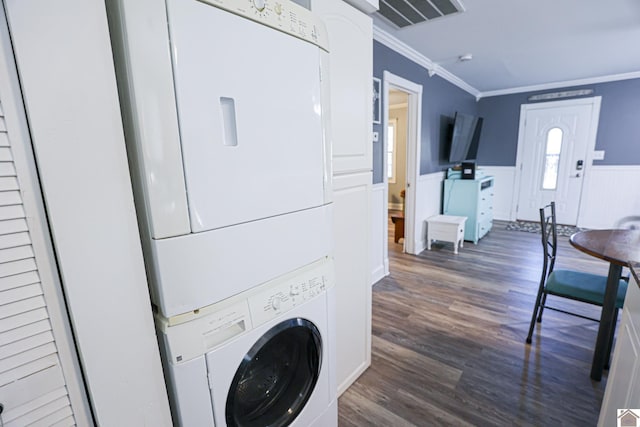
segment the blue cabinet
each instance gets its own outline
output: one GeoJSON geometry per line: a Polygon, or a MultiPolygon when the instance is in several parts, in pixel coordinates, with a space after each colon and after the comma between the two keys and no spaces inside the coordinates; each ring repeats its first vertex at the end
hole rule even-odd
{"type": "Polygon", "coordinates": [[[468,218],[466,224],[464,240],[471,241],[475,243],[487,233],[492,228],[493,214],[494,177],[490,176],[486,176],[472,180],[468,180],[453,178],[446,179],[444,187],[443,214],[446,215],[465,216],[468,218]]]}

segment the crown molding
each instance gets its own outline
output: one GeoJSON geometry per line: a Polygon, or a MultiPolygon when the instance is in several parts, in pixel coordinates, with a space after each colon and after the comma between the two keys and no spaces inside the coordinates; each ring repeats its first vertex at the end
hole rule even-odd
{"type": "Polygon", "coordinates": [[[442,78],[472,95],[478,99],[483,95],[476,89],[448,71],[438,65],[428,58],[409,46],[378,26],[373,25],[373,38],[377,41],[409,59],[426,69],[430,77],[437,74],[442,78]]]}
{"type": "Polygon", "coordinates": [[[409,59],[428,70],[429,76],[438,75],[447,81],[473,95],[477,100],[488,97],[538,91],[609,82],[631,79],[640,78],[640,71],[620,74],[573,80],[556,82],[491,91],[481,92],[437,64],[383,29],[374,24],[373,29],[373,38],[377,41],[409,59]]]}
{"type": "Polygon", "coordinates": [[[631,79],[640,78],[640,72],[632,72],[628,73],[604,76],[566,81],[556,82],[544,84],[519,87],[515,88],[483,92],[481,94],[482,98],[520,93],[571,87],[575,86],[579,86],[617,81],[631,79]]]}

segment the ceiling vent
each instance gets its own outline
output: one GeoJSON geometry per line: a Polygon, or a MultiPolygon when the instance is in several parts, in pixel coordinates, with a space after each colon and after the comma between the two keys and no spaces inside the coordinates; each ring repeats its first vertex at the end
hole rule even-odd
{"type": "Polygon", "coordinates": [[[460,1],[456,0],[380,0],[378,13],[397,26],[401,28],[449,15],[464,12],[464,7],[460,1]]]}

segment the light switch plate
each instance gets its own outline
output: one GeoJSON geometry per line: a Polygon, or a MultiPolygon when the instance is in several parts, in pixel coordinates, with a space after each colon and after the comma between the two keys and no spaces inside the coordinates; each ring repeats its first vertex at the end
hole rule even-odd
{"type": "Polygon", "coordinates": [[[605,156],[605,150],[594,150],[593,155],[593,160],[604,160],[605,156]]]}

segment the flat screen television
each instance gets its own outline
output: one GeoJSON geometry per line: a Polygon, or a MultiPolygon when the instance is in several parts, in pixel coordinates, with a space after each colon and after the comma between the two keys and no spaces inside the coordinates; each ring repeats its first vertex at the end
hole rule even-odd
{"type": "Polygon", "coordinates": [[[483,118],[457,112],[454,119],[451,133],[449,159],[449,163],[460,163],[464,161],[472,161],[476,160],[483,118]]]}

